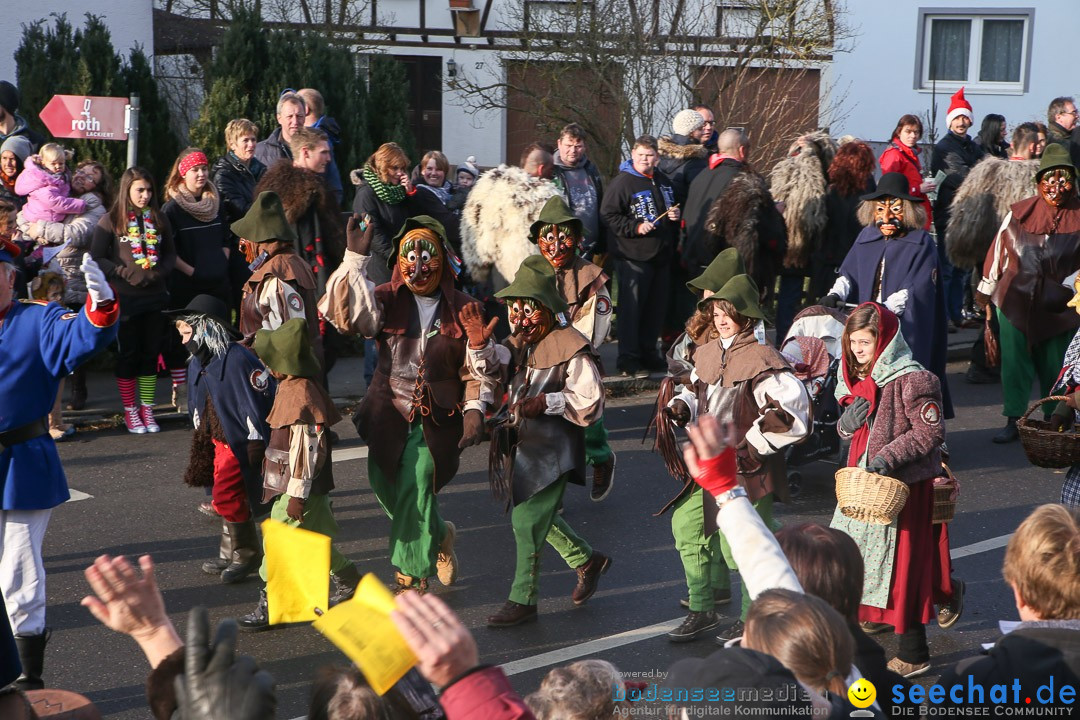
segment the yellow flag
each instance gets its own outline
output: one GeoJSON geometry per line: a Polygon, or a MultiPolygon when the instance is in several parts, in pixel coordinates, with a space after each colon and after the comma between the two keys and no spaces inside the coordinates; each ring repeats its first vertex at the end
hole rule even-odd
{"type": "Polygon", "coordinates": [[[326,535],[291,526],[276,520],[268,519],[262,523],[268,575],[267,588],[269,619],[271,624],[311,621],[316,619],[315,607],[325,610],[328,606],[331,539],[326,535]]]}
{"type": "Polygon", "coordinates": [[[326,636],[356,664],[376,692],[381,696],[418,662],[389,616],[395,605],[393,596],[375,576],[369,573],[363,577],[353,598],[336,606],[315,621],[314,627],[326,636]]]}

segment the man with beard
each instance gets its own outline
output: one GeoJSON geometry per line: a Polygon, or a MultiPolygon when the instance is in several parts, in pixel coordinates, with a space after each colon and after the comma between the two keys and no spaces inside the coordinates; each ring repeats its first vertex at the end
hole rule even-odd
{"type": "Polygon", "coordinates": [[[457,315],[475,300],[453,287],[461,266],[448,243],[441,223],[427,215],[408,218],[394,240],[391,281],[377,286],[368,278],[373,228],[369,219],[352,216],[347,227],[348,250],[341,266],[331,277],[319,310],[342,334],[359,334],[376,341],[379,360],[371,383],[353,420],[369,448],[368,477],[375,495],[392,522],[389,541],[391,563],[397,568],[395,591],[426,591],[432,574],[448,587],[456,581],[459,566],[454,552],[455,526],[440,517],[436,495],[456,474],[462,449],[482,441],[484,421],[479,384],[466,369],[466,333],[457,315]]]}
{"type": "Polygon", "coordinates": [[[490,473],[493,492],[514,509],[510,515],[517,549],[515,578],[506,604],[486,621],[490,628],[510,627],[536,619],[541,551],[546,540],[576,572],[578,581],[571,598],[575,605],[582,605],[595,593],[601,576],[609,569],[611,558],[594,550],[557,514],[568,481],[584,486],[585,452],[585,428],[603,414],[604,390],[590,341],[578,331],[559,322],[570,309],[559,293],[553,268],[545,258],[534,255],[523,262],[512,283],[496,295],[507,300],[512,335],[504,344],[495,345],[491,340],[494,323],[485,324],[479,304],[469,305],[459,315],[468,337],[470,367],[475,377],[485,383],[485,400],[494,400],[493,378],[509,379],[508,416],[493,432],[490,473]]]}
{"type": "Polygon", "coordinates": [[[180,338],[191,357],[187,370],[190,398],[188,409],[194,428],[185,482],[192,487],[212,487],[212,507],[223,520],[218,558],[202,563],[203,572],[220,576],[223,583],[238,583],[259,567],[261,551],[254,518],[266,513],[269,508],[262,503],[262,461],[270,434],[266,419],[273,403],[276,384],[254,353],[237,342],[243,336],[227,322],[228,309],[222,300],[203,294],[193,298],[185,308],[168,312],[174,319],[180,338]]]}
{"type": "Polygon", "coordinates": [[[924,229],[925,213],[920,199],[909,194],[908,179],[901,173],[885,173],[873,194],[863,195],[858,217],[864,228],[857,237],[840,268],[838,278],[828,294],[819,301],[824,306],[836,308],[842,303],[880,302],[899,317],[903,336],[911,348],[914,359],[940,378],[945,419],[953,418],[953,409],[946,379],[947,320],[944,305],[936,243],[924,229]]]}
{"type": "MultiPolygon", "coordinates": [[[[567,318],[573,327],[588,339],[595,354],[606,339],[612,314],[611,296],[606,286],[607,276],[598,265],[576,256],[576,250],[583,241],[583,226],[581,220],[575,217],[561,198],[556,196],[547,201],[538,219],[530,228],[530,239],[538,245],[541,254],[552,266],[560,295],[568,305],[567,318]]],[[[586,461],[593,469],[592,501],[603,501],[611,491],[617,457],[608,444],[608,434],[602,416],[586,427],[585,434],[586,461]]]]}
{"type": "Polygon", "coordinates": [[[1015,203],[1007,214],[985,259],[982,276],[975,298],[983,307],[991,300],[996,307],[1000,329],[1001,375],[1006,427],[999,437],[1006,436],[1005,442],[1018,437],[1016,422],[1025,411],[1030,398],[1032,380],[1038,375],[1040,397],[1046,396],[1057,377],[1067,348],[1080,322],[1080,317],[1066,305],[1073,296],[1072,280],[1080,266],[1080,201],[1076,193],[1076,169],[1065,146],[1050,143],[1043,154],[1036,177],[1039,195],[1015,203]]]}

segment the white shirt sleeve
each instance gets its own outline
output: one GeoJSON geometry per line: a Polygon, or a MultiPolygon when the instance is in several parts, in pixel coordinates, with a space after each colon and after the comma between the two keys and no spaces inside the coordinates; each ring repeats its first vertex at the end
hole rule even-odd
{"type": "Polygon", "coordinates": [[[805,386],[790,372],[779,372],[759,381],[754,388],[754,398],[759,408],[764,407],[774,400],[791,418],[790,428],[783,432],[769,432],[762,429],[764,415],[759,416],[747,432],[746,439],[761,456],[770,455],[805,438],[810,433],[811,411],[811,401],[805,386]]]}
{"type": "Polygon", "coordinates": [[[556,393],[547,393],[545,414],[562,416],[567,420],[579,426],[588,426],[603,414],[604,398],[604,389],[601,377],[594,361],[587,355],[582,354],[572,357],[567,366],[567,376],[564,391],[556,393]]]}
{"type": "Polygon", "coordinates": [[[359,334],[368,338],[374,338],[382,327],[383,319],[382,307],[376,301],[374,290],[376,286],[368,277],[367,269],[374,260],[372,256],[364,256],[347,250],[341,264],[328,279],[326,291],[318,305],[319,312],[340,332],[347,335],[359,334]]]}

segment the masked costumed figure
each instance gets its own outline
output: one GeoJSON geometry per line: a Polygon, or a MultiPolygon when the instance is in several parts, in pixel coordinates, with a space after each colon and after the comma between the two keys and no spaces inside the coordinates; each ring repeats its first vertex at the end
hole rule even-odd
{"type": "MultiPolygon", "coordinates": [[[[699,310],[711,314],[716,338],[696,348],[690,382],[664,409],[665,420],[682,427],[704,413],[716,415],[721,421],[734,423],[738,437],[744,438],[737,449],[740,484],[766,523],[771,525],[774,495],[782,501],[788,499],[784,448],[805,438],[811,430],[810,396],[789,365],[775,348],[760,343],[755,335],[755,323],[765,317],[758,303],[759,291],[750,276],[740,273],[698,303],[699,310]]],[[[688,473],[683,475],[684,489],[667,507],[673,507],[672,529],[683,563],[690,595],[690,612],[681,627],[669,634],[671,641],[689,641],[720,624],[713,608],[717,591],[730,584],[730,580],[714,587],[717,574],[712,568],[714,554],[720,550],[728,568],[736,568],[727,539],[717,533],[714,511],[715,499],[694,484],[688,473]]],[[[751,601],[744,582],[741,618],[720,637],[739,637],[751,601]]]]}
{"type": "Polygon", "coordinates": [[[56,303],[14,302],[17,272],[13,261],[20,251],[11,241],[0,241],[0,371],[0,588],[6,611],[2,622],[10,623],[23,671],[15,685],[24,690],[43,688],[42,674],[46,641],[46,587],[42,545],[53,508],[69,500],[67,482],[55,444],[49,433],[48,415],[55,399],[60,379],[105,348],[116,338],[120,308],[101,268],[86,254],[81,267],[89,293],[84,306],[78,313],[56,303]]]}
{"type": "MultiPolygon", "coordinates": [[[[1066,351],[1062,369],[1058,379],[1051,391],[1051,395],[1065,395],[1068,399],[1060,402],[1055,409],[1051,418],[1051,426],[1059,432],[1075,432],[1077,423],[1080,418],[1080,333],[1076,333],[1066,351]]],[[[1068,470],[1061,491],[1061,503],[1072,508],[1080,506],[1080,464],[1074,464],[1068,470]]],[[[1080,314],[1080,275],[1073,281],[1076,294],[1068,305],[1080,314]]]]}
{"type": "Polygon", "coordinates": [[[426,590],[429,576],[436,575],[445,586],[455,582],[458,570],[454,550],[455,526],[440,517],[436,495],[456,474],[462,448],[481,442],[484,422],[479,383],[466,368],[466,335],[457,318],[460,310],[475,300],[453,288],[461,264],[448,245],[441,224],[426,214],[407,219],[395,240],[391,281],[375,287],[368,274],[373,227],[354,215],[347,230],[348,249],[341,267],[333,274],[320,307],[323,314],[340,332],[376,339],[379,365],[354,419],[360,436],[369,444],[368,478],[381,506],[392,519],[390,535],[391,562],[397,569],[397,590],[426,590]]]}
{"type": "Polygon", "coordinates": [[[262,553],[254,519],[269,510],[262,502],[262,459],[271,433],[265,421],[273,403],[276,383],[252,351],[238,343],[241,334],[227,322],[228,308],[222,300],[210,295],[197,295],[185,308],[166,313],[174,318],[180,338],[191,357],[187,370],[189,389],[189,414],[195,428],[185,482],[194,487],[212,487],[212,506],[223,519],[219,558],[204,563],[202,569],[209,574],[220,575],[223,583],[238,583],[258,568],[262,553]]]}
{"type": "MultiPolygon", "coordinates": [[[[560,294],[568,306],[567,317],[571,325],[589,340],[595,354],[606,339],[610,325],[612,306],[610,294],[606,286],[607,276],[599,266],[577,256],[576,252],[583,240],[583,226],[581,220],[573,215],[561,197],[555,196],[547,201],[537,221],[530,227],[530,239],[538,245],[541,254],[552,266],[560,294]]],[[[586,461],[593,469],[592,500],[599,502],[606,498],[611,489],[617,456],[608,444],[608,435],[602,416],[585,429],[586,461]]]]}
{"type": "Polygon", "coordinates": [[[1067,150],[1059,145],[1049,145],[1042,156],[1036,179],[1039,195],[1014,204],[1005,218],[985,259],[982,276],[975,298],[983,307],[991,300],[996,307],[1000,329],[1001,375],[1008,439],[1019,437],[1014,426],[1029,402],[1032,382],[1038,375],[1040,397],[1045,397],[1056,380],[1067,349],[1080,322],[1080,317],[1066,306],[1072,296],[1072,280],[1080,265],[1080,203],[1076,191],[1076,172],[1067,150]]]}
{"type": "MultiPolygon", "coordinates": [[[[981,267],[999,228],[1012,205],[1037,193],[1034,178],[1039,166],[1038,159],[1013,158],[1009,160],[988,156],[976,165],[962,182],[953,200],[946,237],[946,254],[954,267],[964,268],[981,267]]],[[[999,348],[997,322],[991,307],[986,313],[987,319],[986,328],[972,346],[971,362],[965,378],[970,383],[995,383],[999,381],[999,359],[995,351],[999,348]],[[989,333],[991,347],[988,357],[986,337],[989,333]]],[[[1002,442],[1014,439],[1010,425],[1002,438],[1002,442]]],[[[974,273],[974,282],[978,282],[981,273],[974,273]]]]}
{"type": "Polygon", "coordinates": [[[280,200],[274,192],[260,192],[245,217],[231,225],[232,232],[255,246],[256,252],[252,274],[245,284],[240,314],[240,330],[244,337],[244,344],[249,346],[253,343],[255,334],[260,329],[275,330],[289,319],[300,318],[306,321],[310,340],[317,358],[322,362],[322,346],[316,304],[316,279],[309,266],[295,251],[296,234],[288,222],[280,200]]]}
{"type": "MultiPolygon", "coordinates": [[[[265,454],[262,499],[273,502],[269,518],[285,524],[325,535],[332,540],[339,531],[329,496],[334,487],[329,428],[342,419],[329,396],[318,381],[322,370],[312,350],[304,320],[297,318],[288,321],[276,330],[259,330],[253,349],[279,383],[274,402],[266,421],[270,428],[270,438],[265,454]]],[[[328,602],[332,606],[352,598],[361,579],[357,567],[332,544],[330,550],[330,578],[335,589],[328,602]]],[[[261,631],[270,627],[267,593],[264,586],[256,609],[238,620],[240,628],[247,631],[261,631]]],[[[268,580],[268,565],[264,557],[259,573],[264,583],[268,580]]]]}
{"type": "Polygon", "coordinates": [[[954,417],[946,378],[947,322],[937,248],[934,239],[923,229],[925,218],[920,199],[909,193],[907,180],[902,173],[887,173],[881,179],[875,192],[862,196],[863,203],[859,210],[859,220],[865,225],[842,264],[836,281],[830,291],[820,302],[827,307],[838,307],[842,302],[861,303],[869,301],[880,302],[900,318],[901,328],[916,362],[937,375],[941,383],[945,419],[954,417]]]}
{"type": "Polygon", "coordinates": [[[485,327],[479,305],[468,306],[460,316],[469,336],[469,364],[475,376],[485,382],[485,400],[493,400],[492,378],[509,379],[508,412],[504,422],[493,432],[490,473],[495,495],[513,506],[511,517],[517,552],[515,576],[508,601],[499,612],[488,618],[488,627],[508,627],[536,619],[540,555],[545,539],[577,573],[578,581],[571,597],[575,605],[583,605],[595,592],[601,575],[610,567],[611,558],[593,550],[557,513],[567,482],[585,485],[585,429],[603,415],[604,389],[590,341],[577,330],[559,321],[570,309],[560,295],[551,265],[543,257],[535,256],[524,261],[511,284],[497,294],[508,302],[512,336],[500,346],[491,341],[492,323],[485,327]]]}
{"type": "Polygon", "coordinates": [[[849,518],[836,508],[831,525],[853,537],[863,557],[865,576],[859,618],[866,632],[879,632],[891,625],[900,636],[897,656],[888,662],[888,668],[906,677],[921,675],[930,668],[925,624],[932,616],[934,594],[950,595],[952,587],[938,587],[933,558],[936,548],[932,522],[934,501],[933,479],[941,473],[941,448],[944,438],[940,384],[936,376],[918,364],[901,333],[901,323],[888,308],[876,303],[862,303],[848,318],[842,340],[842,365],[835,394],[844,410],[837,424],[841,436],[852,438],[847,463],[903,482],[909,486],[909,496],[897,518],[887,526],[849,518]]]}

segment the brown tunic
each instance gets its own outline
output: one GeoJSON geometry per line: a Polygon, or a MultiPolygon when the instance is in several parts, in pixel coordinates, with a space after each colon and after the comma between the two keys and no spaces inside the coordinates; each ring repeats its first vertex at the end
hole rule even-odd
{"type": "Polygon", "coordinates": [[[263,327],[263,314],[259,307],[259,299],[261,284],[269,277],[274,277],[290,285],[300,296],[304,305],[303,310],[312,347],[321,365],[324,357],[315,293],[315,279],[305,262],[287,247],[277,249],[251,276],[245,283],[240,313],[240,330],[244,337],[243,344],[250,347],[254,341],[255,333],[263,327]]]}

